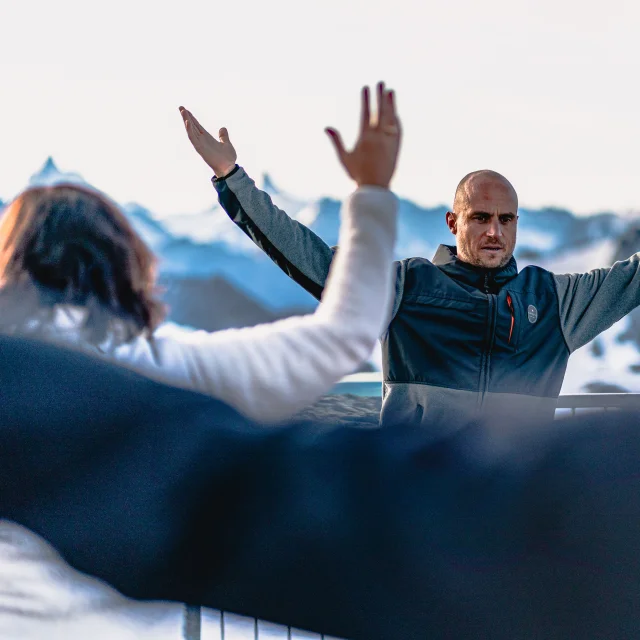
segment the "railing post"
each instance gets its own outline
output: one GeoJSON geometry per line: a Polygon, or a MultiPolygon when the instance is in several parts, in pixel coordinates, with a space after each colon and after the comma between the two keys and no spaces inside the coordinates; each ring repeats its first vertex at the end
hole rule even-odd
{"type": "Polygon", "coordinates": [[[183,634],[184,640],[201,640],[201,607],[185,605],[184,617],[183,634]]]}

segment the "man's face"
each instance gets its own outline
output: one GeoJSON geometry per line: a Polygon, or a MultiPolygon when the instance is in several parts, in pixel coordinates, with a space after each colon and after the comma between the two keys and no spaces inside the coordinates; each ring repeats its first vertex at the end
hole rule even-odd
{"type": "Polygon", "coordinates": [[[456,237],[458,258],[473,265],[490,269],[500,268],[506,265],[512,257],[516,242],[517,222],[517,196],[509,186],[501,181],[491,178],[471,179],[467,186],[467,197],[457,204],[455,211],[447,213],[447,224],[456,237]]]}

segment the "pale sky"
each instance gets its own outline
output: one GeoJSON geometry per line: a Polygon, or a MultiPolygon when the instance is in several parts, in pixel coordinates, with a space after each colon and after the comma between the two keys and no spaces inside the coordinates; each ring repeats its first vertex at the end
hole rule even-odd
{"type": "Polygon", "coordinates": [[[0,0],[0,199],[13,197],[50,154],[62,170],[76,172],[120,202],[135,201],[161,214],[201,211],[215,202],[208,168],[189,146],[177,108],[183,103],[212,131],[227,125],[243,166],[257,179],[266,170],[283,190],[300,197],[345,196],[351,188],[322,129],[335,125],[351,143],[357,128],[360,86],[382,79],[395,89],[405,135],[393,190],[424,205],[450,203],[457,182],[466,172],[485,167],[502,172],[514,183],[523,206],[557,205],[579,212],[640,210],[640,37],[640,9],[635,1],[579,2],[575,0],[419,0],[329,0],[157,1],[0,0]]]}

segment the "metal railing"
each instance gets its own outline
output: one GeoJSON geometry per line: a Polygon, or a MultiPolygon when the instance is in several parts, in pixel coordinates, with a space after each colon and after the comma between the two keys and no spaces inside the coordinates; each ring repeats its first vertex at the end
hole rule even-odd
{"type": "MultiPolygon", "coordinates": [[[[197,607],[185,607],[183,640],[255,640],[268,639],[297,640],[301,639],[330,640],[329,636],[307,632],[254,619],[197,607]]],[[[640,393],[587,393],[581,394],[561,395],[558,399],[556,410],[556,417],[575,415],[581,412],[603,410],[640,410],[640,393]]],[[[349,393],[350,381],[342,381],[340,385],[340,393],[349,393]]],[[[367,395],[361,385],[356,395],[367,395]]],[[[371,395],[379,395],[381,385],[378,385],[378,392],[371,395]]],[[[365,382],[370,385],[374,380],[370,379],[365,382]]],[[[354,383],[362,385],[361,380],[354,383]]],[[[367,388],[375,389],[375,385],[367,388]]]]}
{"type": "Polygon", "coordinates": [[[586,393],[582,394],[560,395],[555,410],[570,410],[572,414],[576,414],[577,410],[584,409],[599,409],[606,410],[610,409],[629,410],[633,410],[640,409],[640,393],[586,393]]]}
{"type": "Polygon", "coordinates": [[[184,640],[279,640],[337,640],[325,635],[313,633],[256,619],[198,607],[185,607],[183,633],[184,640]]]}

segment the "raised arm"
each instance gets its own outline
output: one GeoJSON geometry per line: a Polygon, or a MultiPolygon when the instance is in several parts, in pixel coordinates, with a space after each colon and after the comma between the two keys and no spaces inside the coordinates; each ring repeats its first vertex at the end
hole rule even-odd
{"type": "Polygon", "coordinates": [[[293,220],[283,211],[275,206],[268,194],[258,189],[245,170],[236,164],[237,155],[226,128],[220,128],[218,141],[201,125],[191,112],[182,107],[180,109],[191,143],[214,173],[213,183],[219,195],[219,202],[234,223],[290,277],[317,299],[321,298],[328,275],[334,252],[321,238],[303,225],[293,220]]]}
{"type": "MultiPolygon", "coordinates": [[[[257,188],[254,181],[241,166],[235,165],[231,172],[223,178],[212,178],[219,195],[219,201],[233,222],[291,278],[317,299],[321,298],[332,261],[339,247],[331,247],[306,226],[291,218],[274,204],[269,194],[257,188]]],[[[383,325],[384,332],[398,310],[401,302],[404,283],[404,273],[401,262],[395,261],[394,265],[393,286],[393,302],[383,325]]]]}
{"type": "MultiPolygon", "coordinates": [[[[255,183],[242,167],[236,165],[237,155],[226,128],[220,128],[218,140],[206,131],[189,111],[181,107],[181,112],[194,147],[214,173],[213,184],[217,191],[220,203],[233,222],[291,278],[317,299],[321,298],[331,263],[337,247],[330,247],[317,235],[305,226],[291,218],[274,204],[269,195],[256,187],[255,183]]],[[[403,279],[399,276],[394,282],[394,301],[385,325],[385,329],[395,314],[401,300],[403,279]]],[[[329,128],[325,131],[331,138],[342,162],[344,156],[344,149],[341,139],[335,130],[329,128]]],[[[396,265],[397,273],[401,273],[400,267],[396,265]]]]}
{"type": "MultiPolygon", "coordinates": [[[[363,90],[362,124],[358,141],[352,152],[346,152],[336,131],[329,130],[343,165],[359,187],[343,206],[340,239],[341,248],[332,264],[320,306],[314,314],[251,328],[213,333],[198,332],[181,338],[178,349],[174,338],[157,337],[156,342],[158,372],[183,370],[183,378],[189,379],[189,386],[222,399],[253,419],[270,422],[288,417],[326,393],[343,376],[354,371],[370,354],[387,318],[390,302],[393,248],[395,240],[397,199],[387,190],[395,168],[400,143],[400,126],[396,115],[393,94],[381,84],[378,89],[379,116],[377,122],[371,123],[368,89],[363,90]]],[[[197,150],[202,148],[200,139],[210,137],[185,109],[183,115],[189,136],[197,150]]]]}
{"type": "Polygon", "coordinates": [[[561,325],[567,345],[572,352],[590,341],[615,323],[640,304],[640,252],[626,260],[617,262],[612,267],[593,270],[587,273],[554,275],[558,296],[561,325]]]}
{"type": "Polygon", "coordinates": [[[317,235],[305,226],[291,218],[274,204],[267,193],[257,188],[254,181],[243,168],[237,166],[224,179],[214,178],[213,182],[218,194],[220,204],[234,223],[290,277],[318,300],[322,294],[336,248],[331,248],[317,235]]]}

